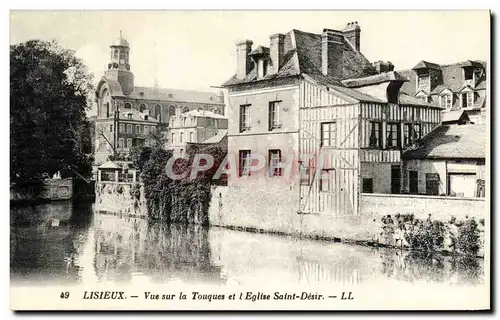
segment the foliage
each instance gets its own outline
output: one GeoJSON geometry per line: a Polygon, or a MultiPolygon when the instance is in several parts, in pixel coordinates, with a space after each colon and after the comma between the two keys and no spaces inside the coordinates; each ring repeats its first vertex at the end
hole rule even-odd
{"type": "Polygon", "coordinates": [[[39,185],[44,177],[49,177],[60,171],[63,178],[71,175],[73,170],[85,177],[91,176],[91,166],[93,159],[91,155],[90,124],[87,120],[85,111],[90,105],[89,95],[92,91],[92,78],[83,62],[75,56],[73,51],[62,48],[55,42],[46,42],[36,40],[10,46],[10,145],[11,155],[10,170],[11,182],[18,187],[34,184],[39,185]]]}
{"type": "Polygon", "coordinates": [[[414,214],[395,214],[394,219],[389,215],[382,217],[381,235],[385,238],[387,244],[390,244],[394,234],[399,230],[403,236],[410,249],[429,252],[441,251],[445,247],[445,239],[449,239],[451,243],[450,247],[454,251],[466,255],[476,256],[480,247],[480,240],[478,224],[474,219],[467,219],[464,221],[458,221],[454,218],[447,222],[432,220],[430,215],[426,220],[415,218],[414,214]],[[458,227],[458,232],[455,232],[456,227],[458,227]]]}
{"type": "Polygon", "coordinates": [[[208,213],[211,197],[211,187],[214,175],[227,152],[224,145],[200,147],[191,143],[186,150],[187,159],[177,158],[173,164],[173,174],[180,174],[185,173],[185,178],[180,180],[172,180],[166,173],[165,168],[169,159],[174,156],[172,152],[162,149],[159,144],[152,148],[144,147],[140,150],[134,151],[134,164],[140,174],[144,187],[148,214],[151,219],[159,219],[168,223],[191,223],[208,224],[208,213]],[[214,164],[211,169],[205,172],[199,172],[194,179],[191,179],[191,168],[196,154],[210,154],[214,159],[214,164]]]}

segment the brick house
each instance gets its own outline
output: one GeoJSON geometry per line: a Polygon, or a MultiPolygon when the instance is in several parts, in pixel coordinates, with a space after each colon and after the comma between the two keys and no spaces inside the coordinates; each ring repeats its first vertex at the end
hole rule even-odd
{"type": "Polygon", "coordinates": [[[122,154],[127,154],[131,147],[137,145],[145,145],[149,144],[148,134],[159,125],[168,130],[169,116],[181,114],[196,109],[208,110],[221,115],[224,115],[224,100],[223,93],[218,93],[151,87],[142,87],[134,85],[134,76],[129,63],[130,45],[121,35],[110,45],[110,60],[108,64],[108,69],[97,85],[96,92],[97,111],[95,143],[95,159],[96,165],[103,164],[115,148],[122,154]]]}
{"type": "Polygon", "coordinates": [[[287,33],[271,35],[269,47],[259,46],[252,50],[253,41],[247,40],[237,43],[237,73],[222,85],[229,90],[228,114],[229,118],[228,153],[238,159],[238,175],[229,177],[227,193],[240,200],[232,210],[263,212],[264,219],[272,219],[277,216],[283,217],[285,223],[298,218],[291,213],[328,213],[334,215],[358,215],[360,192],[397,193],[401,192],[401,153],[404,147],[419,139],[440,124],[442,108],[399,91],[408,79],[394,70],[394,66],[388,62],[371,63],[360,51],[361,29],[357,23],[349,23],[342,31],[326,29],[319,35],[294,29],[287,33]],[[260,172],[249,172],[254,153],[266,157],[266,168],[260,172]],[[291,167],[291,175],[287,174],[287,166],[291,167]],[[319,168],[320,159],[324,159],[323,165],[319,168]],[[274,169],[280,163],[284,168],[274,169]]]}

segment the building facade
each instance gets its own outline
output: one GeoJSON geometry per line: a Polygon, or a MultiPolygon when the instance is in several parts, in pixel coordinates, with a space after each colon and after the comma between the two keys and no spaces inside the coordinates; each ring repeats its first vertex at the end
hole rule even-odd
{"type": "Polygon", "coordinates": [[[150,87],[135,86],[134,78],[129,59],[130,45],[121,35],[110,45],[110,59],[107,70],[99,82],[96,91],[97,115],[96,123],[95,160],[97,165],[104,163],[110,155],[116,152],[127,155],[129,148],[140,143],[146,145],[151,142],[147,138],[150,132],[158,127],[163,131],[168,131],[170,116],[187,112],[191,110],[208,110],[221,115],[224,115],[224,97],[222,92],[217,93],[150,87]]]}
{"type": "Polygon", "coordinates": [[[405,176],[407,176],[404,187],[405,191],[411,194],[420,194],[459,197],[485,197],[486,168],[485,164],[486,154],[486,126],[479,124],[465,124],[463,125],[442,125],[425,137],[421,142],[404,152],[403,156],[405,176]]]}
{"type": "Polygon", "coordinates": [[[228,153],[238,160],[236,176],[229,176],[227,192],[240,193],[247,210],[268,210],[270,214],[291,209],[301,213],[319,213],[358,215],[358,197],[361,192],[401,193],[401,154],[404,147],[419,139],[435,128],[440,122],[441,107],[403,93],[400,89],[408,79],[393,70],[393,64],[382,62],[370,63],[360,51],[361,29],[357,23],[349,23],[342,31],[325,29],[320,35],[297,30],[270,36],[269,48],[260,46],[252,50],[253,41],[247,40],[237,43],[237,73],[223,85],[229,89],[229,112],[228,153]],[[250,171],[256,157],[265,158],[265,168],[257,172],[250,171]]]}
{"type": "Polygon", "coordinates": [[[228,124],[228,119],[223,115],[209,111],[203,110],[192,110],[185,113],[174,115],[170,117],[169,130],[170,137],[169,142],[166,148],[174,150],[174,153],[183,154],[186,150],[187,143],[201,143],[214,137],[227,134],[228,124]]]}
{"type": "Polygon", "coordinates": [[[487,110],[486,81],[487,70],[486,62],[469,60],[461,62],[447,65],[441,65],[425,61],[421,61],[410,70],[398,71],[410,80],[402,86],[401,90],[407,94],[443,108],[443,117],[448,112],[459,110],[465,111],[472,122],[477,124],[481,123],[485,123],[487,110]]]}

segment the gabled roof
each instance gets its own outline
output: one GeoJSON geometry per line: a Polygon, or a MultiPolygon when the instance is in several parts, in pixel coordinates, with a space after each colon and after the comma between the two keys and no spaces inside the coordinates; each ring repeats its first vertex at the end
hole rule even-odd
{"type": "Polygon", "coordinates": [[[465,67],[483,67],[483,64],[481,62],[469,60],[467,60],[465,61],[460,63],[460,65],[462,68],[465,67]]]}
{"type": "Polygon", "coordinates": [[[343,80],[342,82],[345,86],[353,88],[358,87],[377,84],[390,81],[397,81],[406,82],[410,80],[397,72],[391,71],[392,72],[387,72],[375,75],[373,75],[361,78],[343,80]]]}
{"type": "Polygon", "coordinates": [[[216,135],[199,143],[200,144],[215,144],[220,142],[227,136],[228,130],[224,130],[219,130],[216,135]]]}
{"type": "MultiPolygon", "coordinates": [[[[304,74],[313,75],[322,75],[321,68],[322,37],[321,34],[315,34],[294,29],[285,34],[284,43],[284,61],[282,67],[274,74],[269,74],[260,80],[268,80],[278,78],[282,78],[304,74]]],[[[343,79],[349,79],[356,78],[373,74],[368,72],[372,66],[368,59],[362,54],[354,49],[352,45],[344,38],[343,51],[343,56],[344,60],[343,67],[343,79]]],[[[243,79],[237,79],[235,74],[222,85],[229,86],[257,81],[257,74],[254,67],[243,79]]],[[[253,51],[266,51],[266,47],[259,46],[253,51]]]]}
{"type": "Polygon", "coordinates": [[[464,125],[443,125],[438,127],[423,138],[419,146],[407,151],[403,155],[403,159],[469,159],[473,158],[480,159],[485,159],[486,151],[486,125],[466,124],[464,125]]]}
{"type": "Polygon", "coordinates": [[[422,60],[416,65],[412,68],[412,70],[425,69],[435,69],[439,70],[440,69],[440,65],[430,62],[429,62],[422,60]]]}
{"type": "Polygon", "coordinates": [[[218,104],[223,105],[224,103],[220,100],[221,98],[216,93],[199,91],[193,90],[175,89],[151,87],[144,87],[138,86],[134,87],[134,91],[128,95],[125,95],[122,90],[120,82],[107,78],[104,75],[98,85],[98,90],[105,82],[109,89],[111,96],[116,97],[125,97],[133,99],[155,100],[159,101],[180,102],[185,102],[207,104],[218,104]]]}
{"type": "Polygon", "coordinates": [[[418,98],[410,96],[404,93],[400,92],[399,97],[399,104],[402,105],[406,105],[423,106],[437,108],[442,108],[439,106],[428,103],[425,102],[418,98]]]}
{"type": "Polygon", "coordinates": [[[121,167],[112,161],[109,161],[105,163],[98,167],[98,169],[121,169],[121,167]]]}

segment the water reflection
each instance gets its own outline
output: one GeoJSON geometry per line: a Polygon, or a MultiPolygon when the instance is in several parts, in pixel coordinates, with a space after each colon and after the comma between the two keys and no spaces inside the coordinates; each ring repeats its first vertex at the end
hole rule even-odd
{"type": "Polygon", "coordinates": [[[93,212],[93,206],[75,206],[65,203],[31,207],[11,208],[11,277],[14,283],[47,283],[55,284],[86,283],[165,283],[179,281],[186,283],[217,284],[237,283],[242,285],[265,284],[309,285],[340,284],[354,286],[375,281],[409,282],[428,281],[437,283],[475,285],[483,282],[484,274],[483,260],[420,254],[415,252],[363,247],[350,245],[262,234],[255,234],[216,228],[209,229],[196,226],[166,225],[132,217],[93,212]]]}

